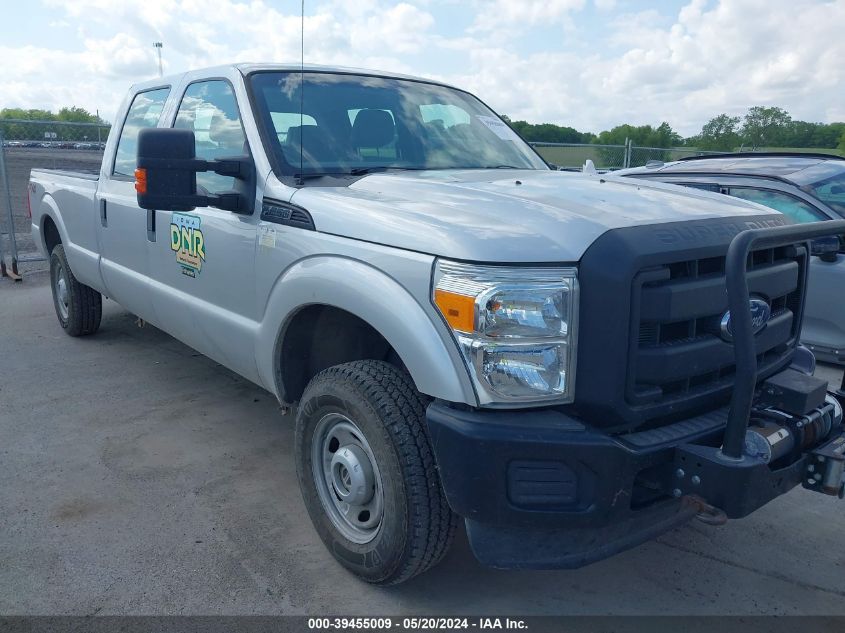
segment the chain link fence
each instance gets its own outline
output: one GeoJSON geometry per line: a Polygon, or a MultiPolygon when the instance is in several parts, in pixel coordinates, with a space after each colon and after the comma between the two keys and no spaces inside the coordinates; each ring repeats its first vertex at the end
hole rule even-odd
{"type": "Polygon", "coordinates": [[[81,170],[99,170],[110,125],[48,121],[28,121],[3,118],[0,122],[0,263],[13,273],[17,273],[19,264],[30,263],[41,259],[31,236],[27,197],[30,171],[34,168],[81,170]]]}
{"type": "Polygon", "coordinates": [[[604,170],[620,169],[625,165],[627,146],[623,145],[611,145],[531,142],[531,144],[546,161],[553,164],[566,169],[581,169],[587,160],[591,160],[597,169],[604,170]]]}
{"type": "Polygon", "coordinates": [[[531,144],[546,161],[568,170],[581,170],[587,160],[591,160],[598,170],[607,171],[646,165],[649,161],[673,161],[688,156],[711,154],[716,154],[720,152],[708,152],[687,148],[664,148],[635,146],[629,142],[617,145],[531,142],[531,144]]]}

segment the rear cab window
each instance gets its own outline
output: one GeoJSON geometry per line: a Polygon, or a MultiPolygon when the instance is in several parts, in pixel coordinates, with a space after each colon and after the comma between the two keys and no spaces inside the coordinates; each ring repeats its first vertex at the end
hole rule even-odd
{"type": "Polygon", "coordinates": [[[130,177],[134,177],[137,159],[137,139],[140,129],[157,127],[167,99],[170,92],[170,87],[163,87],[137,93],[130,104],[121,132],[115,155],[112,175],[130,177]]]}

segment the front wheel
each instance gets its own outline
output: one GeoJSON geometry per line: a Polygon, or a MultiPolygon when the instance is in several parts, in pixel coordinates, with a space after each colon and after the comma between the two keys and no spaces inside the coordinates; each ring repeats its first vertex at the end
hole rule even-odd
{"type": "Polygon", "coordinates": [[[99,327],[102,313],[102,297],[99,292],[79,282],[75,277],[70,267],[62,244],[57,244],[52,250],[50,260],[50,271],[52,294],[57,317],[62,328],[71,336],[89,335],[95,333],[99,327]]]}
{"type": "Polygon", "coordinates": [[[453,538],[457,521],[445,499],[425,426],[425,402],[406,373],[387,363],[379,361],[356,361],[327,369],[316,376],[309,384],[301,400],[296,422],[296,458],[299,481],[305,503],[314,526],[327,547],[339,562],[366,581],[379,584],[398,584],[432,567],[443,558],[453,538]]]}

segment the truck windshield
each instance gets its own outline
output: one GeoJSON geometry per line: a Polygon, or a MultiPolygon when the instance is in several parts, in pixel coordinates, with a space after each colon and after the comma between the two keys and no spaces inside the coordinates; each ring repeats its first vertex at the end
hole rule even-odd
{"type": "Polygon", "coordinates": [[[294,72],[261,72],[252,75],[250,80],[258,116],[262,121],[265,140],[284,175],[358,174],[389,169],[517,168],[522,169],[549,169],[542,159],[493,112],[473,96],[459,90],[418,81],[336,73],[294,72]]]}
{"type": "Polygon", "coordinates": [[[830,207],[845,217],[845,169],[838,174],[818,182],[812,183],[806,187],[814,195],[824,202],[830,207]]]}

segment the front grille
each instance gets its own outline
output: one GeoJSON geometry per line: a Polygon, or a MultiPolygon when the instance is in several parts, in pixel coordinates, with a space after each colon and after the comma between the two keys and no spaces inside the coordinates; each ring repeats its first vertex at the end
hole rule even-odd
{"type": "MultiPolygon", "coordinates": [[[[629,368],[625,399],[631,407],[667,411],[692,399],[729,394],[735,370],[733,347],[720,336],[720,322],[728,307],[725,274],[725,256],[718,256],[668,263],[639,270],[633,279],[629,368]]],[[[765,328],[755,336],[761,376],[780,367],[789,357],[798,339],[806,253],[803,247],[788,247],[758,250],[750,253],[747,264],[750,296],[761,298],[769,304],[772,314],[765,328]]]]}
{"type": "MultiPolygon", "coordinates": [[[[730,218],[713,218],[654,225],[645,224],[608,230],[589,247],[579,262],[580,311],[575,392],[572,412],[590,424],[614,432],[655,428],[723,407],[730,398],[735,378],[733,346],[719,338],[718,322],[728,308],[724,259],[733,238],[744,230],[783,225],[787,220],[779,213],[730,218]]],[[[748,260],[750,290],[769,301],[775,316],[756,337],[761,379],[789,364],[797,340],[807,262],[806,247],[802,246],[756,251],[748,260]]]]}

